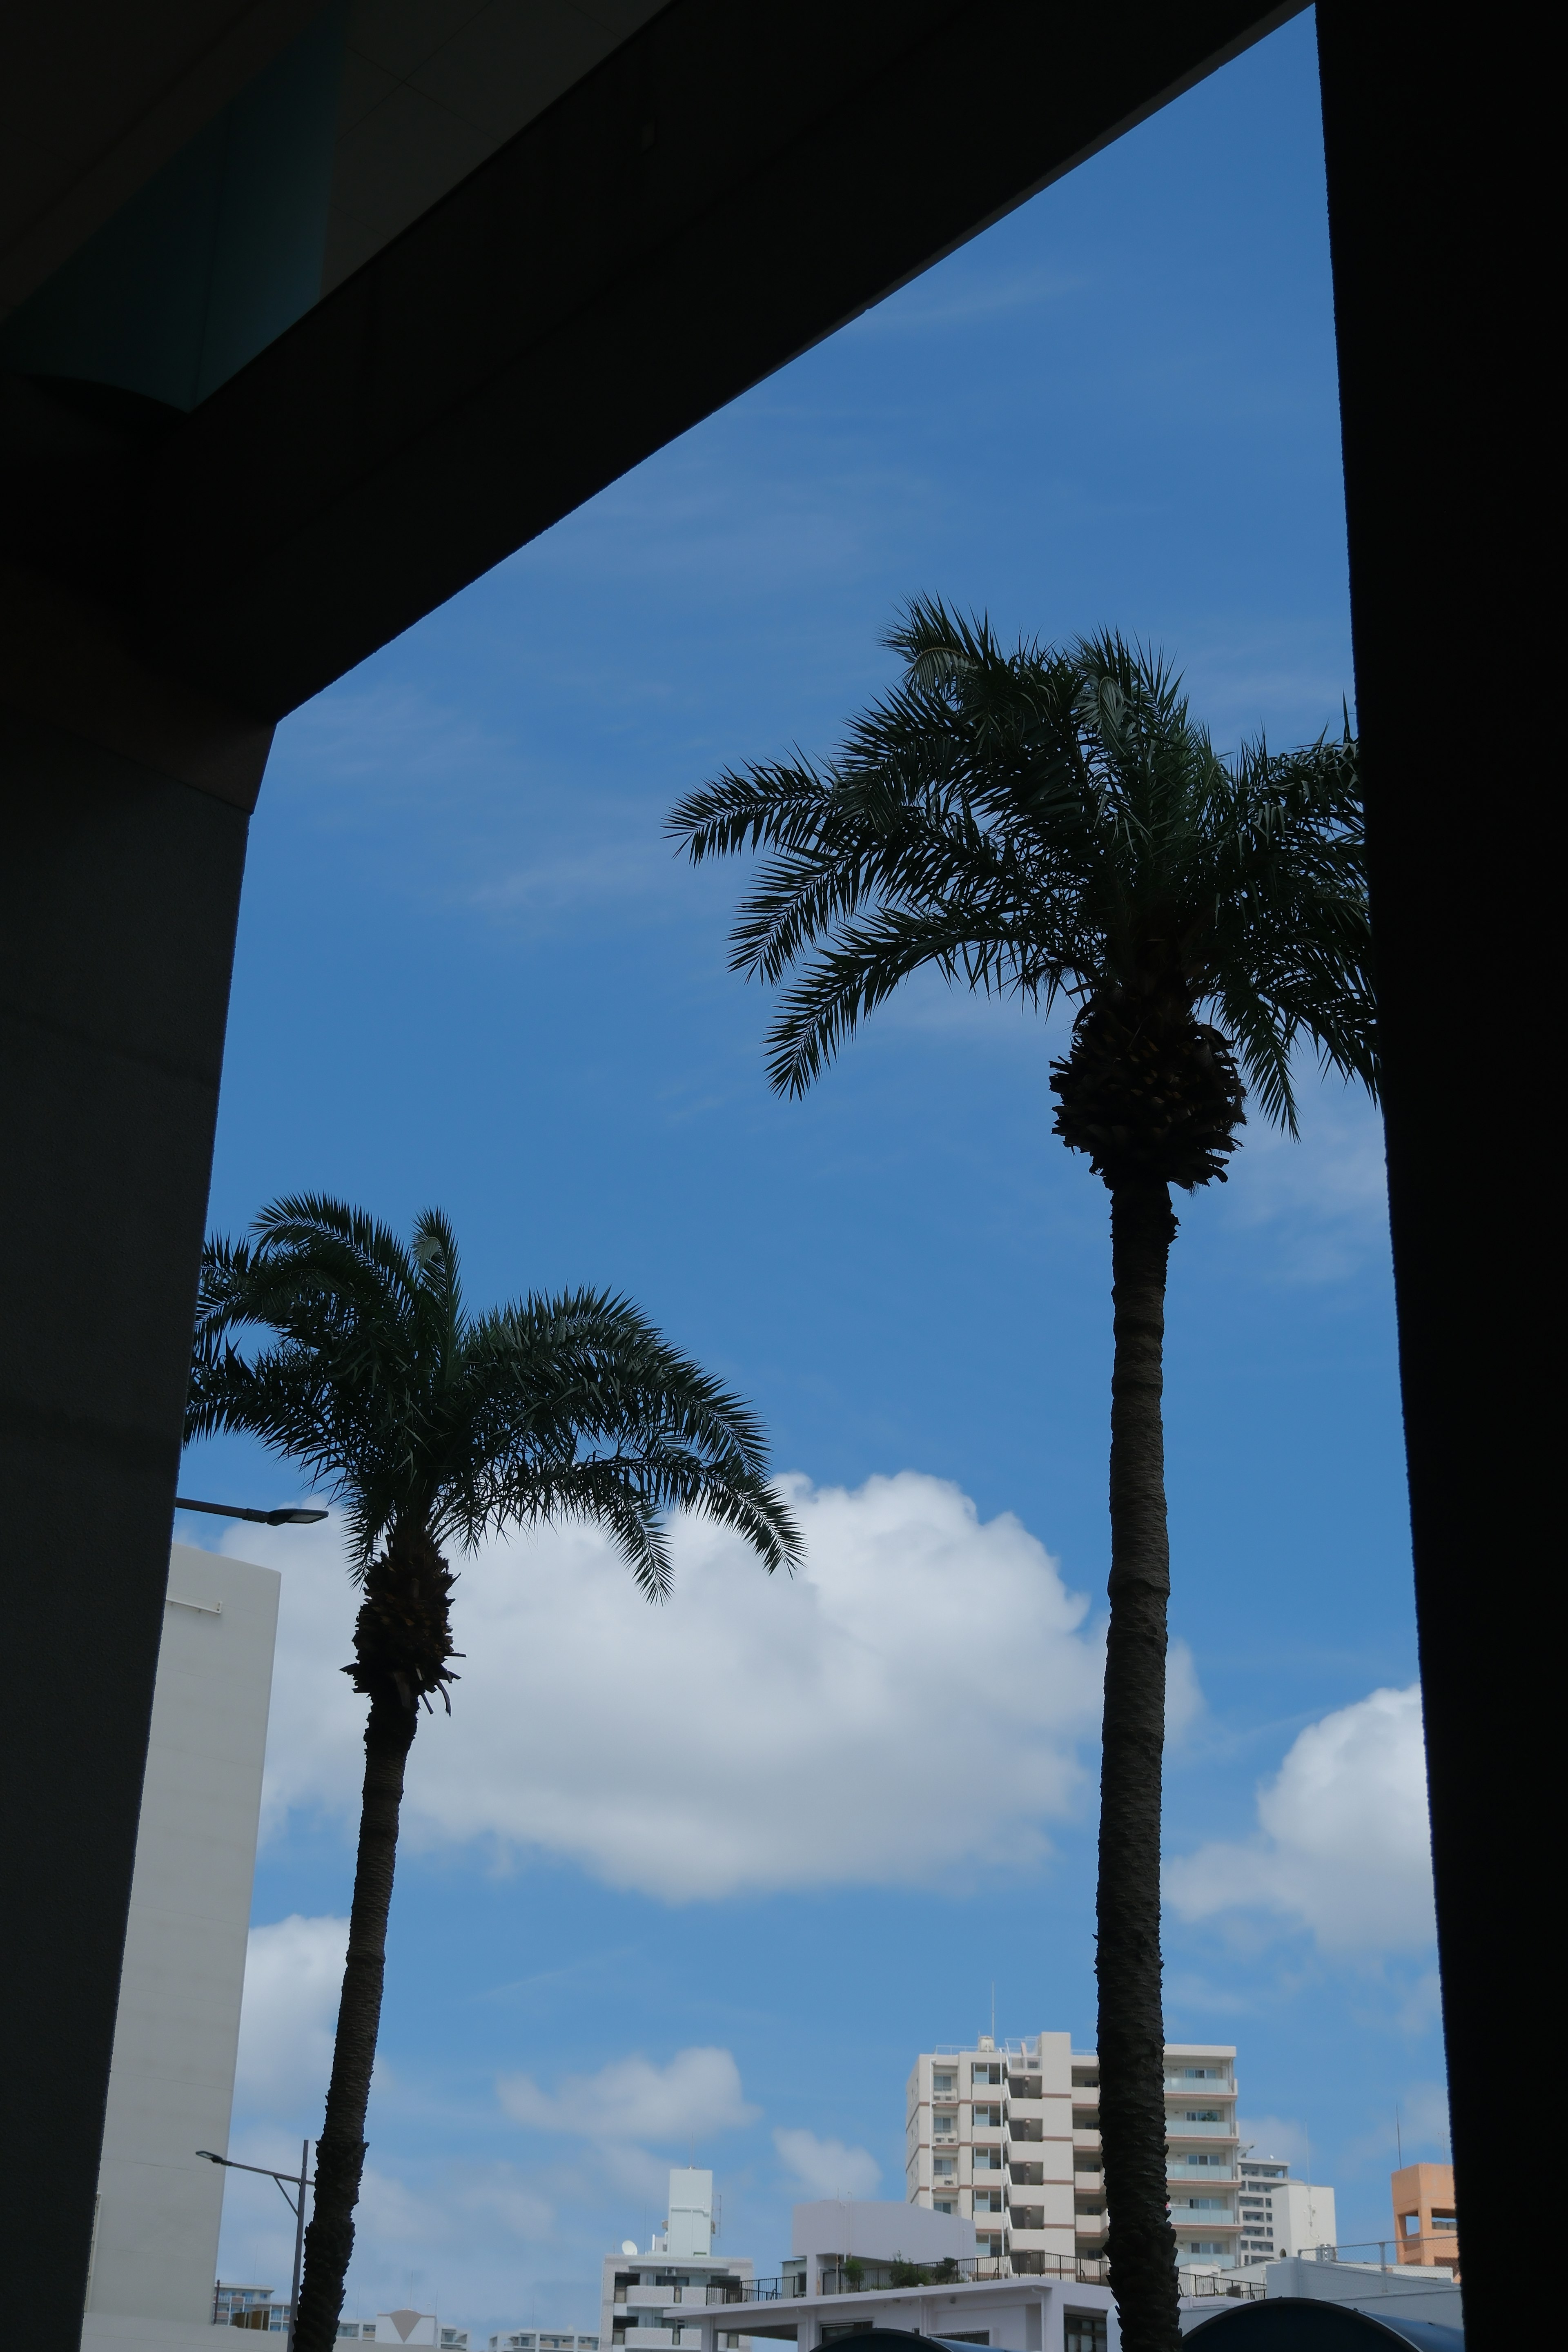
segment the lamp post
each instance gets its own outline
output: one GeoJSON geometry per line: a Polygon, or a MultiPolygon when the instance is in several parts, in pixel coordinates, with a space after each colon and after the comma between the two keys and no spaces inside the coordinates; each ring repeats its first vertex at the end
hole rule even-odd
{"type": "Polygon", "coordinates": [[[304,1507],[286,1507],[269,1510],[241,1507],[232,1507],[176,1496],[175,1508],[270,1526],[313,1524],[323,1520],[329,1516],[325,1509],[304,1507]]]}
{"type": "MultiPolygon", "coordinates": [[[[300,2174],[295,2176],[267,2168],[247,2165],[205,2149],[194,2152],[199,2157],[225,2168],[242,2169],[273,2179],[296,2218],[295,2245],[289,2311],[289,2323],[285,2352],[292,2352],[295,2333],[302,2266],[305,2191],[313,2183],[308,2173],[310,2142],[303,2141],[300,2174]],[[289,2195],[289,2184],[295,2189],[295,2196],[289,2195]]],[[[318,1517],[327,1516],[321,1513],[311,1515],[318,1517]]]]}

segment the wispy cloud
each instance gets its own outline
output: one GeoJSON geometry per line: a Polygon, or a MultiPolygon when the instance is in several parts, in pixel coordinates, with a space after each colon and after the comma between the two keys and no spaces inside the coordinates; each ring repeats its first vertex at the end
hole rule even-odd
{"type": "Polygon", "coordinates": [[[841,2197],[852,2199],[871,2198],[881,2179],[881,2168],[864,2147],[850,2147],[837,2138],[822,2138],[806,2128],[779,2128],[773,2133],[774,2146],[791,2175],[793,2185],[816,2200],[841,2197]]]}
{"type": "Polygon", "coordinates": [[[591,2140],[611,2139],[668,2144],[737,2128],[758,2119],[761,2110],[744,2101],[738,2066],[728,2049],[693,2046],[681,2051],[662,2068],[637,2055],[610,2063],[592,2075],[565,2077],[554,2092],[545,2092],[527,2074],[504,2075],[497,2083],[497,2095],[508,2116],[533,2129],[591,2140]]]}

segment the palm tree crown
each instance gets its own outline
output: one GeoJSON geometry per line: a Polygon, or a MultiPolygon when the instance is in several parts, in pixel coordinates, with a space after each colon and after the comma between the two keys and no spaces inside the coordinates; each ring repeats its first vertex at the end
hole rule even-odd
{"type": "Polygon", "coordinates": [[[1268,1117],[1296,1129],[1291,1049],[1310,1037],[1325,1065],[1376,1088],[1376,1055],[1357,754],[1349,734],[1279,756],[1260,741],[1225,761],[1190,715],[1179,681],[1165,664],[1109,632],[1062,649],[1029,641],[1005,652],[986,621],[963,622],[933,600],[915,600],[885,640],[907,663],[902,681],[855,721],[832,763],[753,764],[684,798],[669,820],[694,861],[750,846],[774,852],[744,903],[733,937],[732,968],[776,983],[795,968],[769,1041],[769,1079],[779,1092],[802,1093],[866,1013],[921,966],[1049,1008],[1060,993],[1077,1003],[1073,1055],[1058,1067],[1058,1129],[1113,1181],[1122,1173],[1191,1185],[1222,1174],[1240,1107],[1233,1055],[1268,1117]],[[1142,1073],[1125,1068],[1132,1034],[1144,1055],[1142,1073]]]}
{"type": "Polygon", "coordinates": [[[446,1217],[432,1210],[416,1220],[411,1246],[362,1212],[318,1196],[277,1201],[257,1218],[255,1243],[212,1239],[204,1252],[185,1437],[244,1429],[301,1466],[345,1504],[354,1570],[363,1580],[377,1546],[401,1523],[471,1549],[488,1531],[567,1517],[594,1518],[610,1528],[645,1593],[661,1599],[670,1589],[669,1555],[659,1516],[671,1508],[699,1508],[742,1532],[770,1570],[795,1559],[799,1538],[766,1480],[763,1436],[754,1414],[663,1339],[626,1299],[586,1290],[524,1300],[472,1318],[464,1307],[455,1236],[446,1217]],[[247,1356],[233,1343],[239,1326],[269,1327],[277,1340],[247,1356]]]}

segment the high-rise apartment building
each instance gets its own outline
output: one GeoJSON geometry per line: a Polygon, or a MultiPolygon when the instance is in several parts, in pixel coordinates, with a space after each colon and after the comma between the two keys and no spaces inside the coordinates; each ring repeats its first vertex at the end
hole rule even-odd
{"type": "Polygon", "coordinates": [[[1337,2238],[1333,2189],[1290,2178],[1289,2165],[1279,2159],[1249,2153],[1242,2155],[1238,2162],[1239,2261],[1260,2262],[1311,2253],[1320,2246],[1333,2246],[1337,2238]]]}
{"type": "MultiPolygon", "coordinates": [[[[1100,2151],[1099,2066],[1095,2053],[1072,2052],[1068,2034],[1043,2032],[1031,2039],[1001,2042],[986,2034],[971,2046],[942,2045],[919,2056],[907,2084],[907,2200],[973,2218],[979,2254],[1009,2258],[1016,2273],[1056,2267],[1042,2258],[1100,2254],[1105,2237],[1105,2197],[1100,2151]]],[[[1234,2046],[1167,2045],[1165,2055],[1169,2189],[1180,2261],[1228,2266],[1237,2261],[1240,2231],[1234,2046]]]]}

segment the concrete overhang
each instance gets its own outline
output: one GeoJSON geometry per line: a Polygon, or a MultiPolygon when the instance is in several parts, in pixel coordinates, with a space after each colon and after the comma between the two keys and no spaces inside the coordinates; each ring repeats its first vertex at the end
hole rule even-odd
{"type": "MultiPolygon", "coordinates": [[[[0,549],[118,612],[142,658],[267,721],[293,708],[627,469],[994,220],[1296,12],[1303,0],[1259,10],[1255,0],[1112,0],[1096,12],[1019,0],[679,0],[650,15],[643,0],[357,0],[351,10],[324,297],[188,416],[143,413],[80,436],[21,433],[0,480],[0,549]]],[[[72,215],[80,226],[114,157],[153,157],[152,118],[167,143],[197,106],[226,102],[241,37],[277,48],[299,26],[298,10],[179,9],[167,0],[169,73],[156,89],[144,70],[119,115],[105,103],[70,150],[40,137],[34,205],[13,256],[72,215]],[[223,37],[192,62],[196,21],[223,37]]]]}

